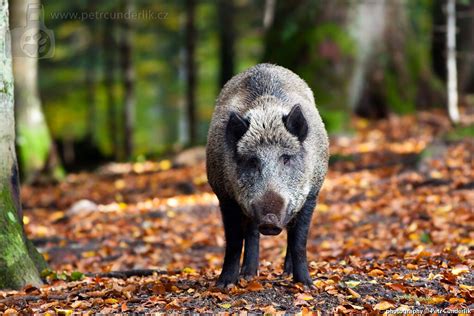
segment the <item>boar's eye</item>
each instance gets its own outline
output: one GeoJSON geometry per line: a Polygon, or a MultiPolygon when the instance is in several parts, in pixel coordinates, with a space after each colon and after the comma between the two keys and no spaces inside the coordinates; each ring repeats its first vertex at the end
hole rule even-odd
{"type": "Polygon", "coordinates": [[[289,165],[291,161],[291,156],[289,155],[285,154],[280,157],[281,162],[285,165],[289,165]]]}
{"type": "Polygon", "coordinates": [[[259,159],[255,157],[251,157],[245,161],[245,167],[249,169],[256,170],[254,169],[259,169],[260,165],[260,163],[259,159]]]}

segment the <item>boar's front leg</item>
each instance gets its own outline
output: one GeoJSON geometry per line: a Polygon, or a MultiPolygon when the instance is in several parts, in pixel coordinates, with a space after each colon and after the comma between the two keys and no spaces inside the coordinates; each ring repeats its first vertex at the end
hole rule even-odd
{"type": "Polygon", "coordinates": [[[313,213],[316,202],[317,195],[313,189],[308,196],[306,201],[302,208],[298,213],[288,228],[288,246],[287,253],[289,250],[290,254],[286,256],[285,271],[291,267],[292,268],[294,282],[300,282],[307,286],[312,286],[312,280],[309,274],[306,251],[307,239],[313,213]],[[293,263],[290,265],[289,260],[293,263]]]}
{"type": "Polygon", "coordinates": [[[231,283],[235,284],[237,282],[239,274],[240,260],[242,249],[244,236],[243,225],[243,215],[241,210],[237,203],[233,200],[221,201],[220,205],[223,221],[225,233],[226,244],[224,261],[222,271],[217,282],[217,287],[225,287],[231,283]]]}
{"type": "Polygon", "coordinates": [[[259,260],[259,238],[260,236],[257,225],[253,220],[247,218],[247,222],[245,226],[245,237],[244,258],[241,273],[242,276],[247,279],[257,275],[259,260]]]}

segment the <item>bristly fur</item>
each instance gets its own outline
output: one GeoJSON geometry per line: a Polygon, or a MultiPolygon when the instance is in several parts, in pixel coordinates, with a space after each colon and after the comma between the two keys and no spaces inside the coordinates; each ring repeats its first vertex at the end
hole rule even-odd
{"type": "Polygon", "coordinates": [[[254,101],[253,103],[255,107],[247,112],[247,119],[251,122],[248,130],[238,142],[237,145],[237,150],[239,154],[245,154],[250,151],[254,151],[258,146],[267,145],[278,145],[289,150],[293,155],[300,149],[300,144],[297,137],[291,134],[285,127],[282,118],[285,114],[285,108],[280,103],[280,101],[272,96],[261,96],[254,101]],[[267,104],[274,104],[274,107],[268,107],[267,104]]]}
{"type": "Polygon", "coordinates": [[[225,230],[226,246],[223,268],[217,284],[223,287],[238,280],[243,240],[245,247],[242,275],[252,277],[258,273],[259,233],[272,235],[279,234],[284,227],[288,227],[288,244],[284,270],[293,273],[295,281],[311,286],[312,282],[307,266],[306,245],[313,210],[328,168],[328,140],[326,130],[316,107],[312,91],[302,79],[287,69],[276,65],[259,64],[232,78],[224,87],[219,95],[208,133],[207,158],[207,171],[209,182],[219,200],[225,230]]]}

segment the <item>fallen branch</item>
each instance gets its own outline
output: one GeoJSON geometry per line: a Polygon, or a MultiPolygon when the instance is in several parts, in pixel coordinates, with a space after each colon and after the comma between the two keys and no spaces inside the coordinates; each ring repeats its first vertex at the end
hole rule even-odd
{"type": "Polygon", "coordinates": [[[115,271],[106,272],[98,273],[86,273],[85,275],[89,277],[112,278],[118,278],[125,279],[134,276],[142,277],[146,276],[150,276],[155,274],[162,275],[171,274],[169,275],[178,274],[182,271],[179,270],[169,271],[158,270],[152,269],[131,269],[133,270],[115,271]]]}

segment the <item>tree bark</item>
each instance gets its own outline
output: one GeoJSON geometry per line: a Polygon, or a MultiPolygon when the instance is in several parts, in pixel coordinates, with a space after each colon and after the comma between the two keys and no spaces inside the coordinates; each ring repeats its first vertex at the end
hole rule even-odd
{"type": "MultiPolygon", "coordinates": [[[[133,156],[133,152],[134,146],[133,137],[135,117],[135,109],[136,103],[134,87],[135,85],[135,75],[133,63],[133,33],[132,22],[130,18],[124,18],[122,25],[121,57],[121,64],[123,81],[124,103],[122,115],[123,129],[124,133],[123,136],[123,146],[125,158],[126,160],[130,160],[133,156]]],[[[134,0],[125,0],[124,7],[124,12],[132,12],[134,9],[134,0]]]]}
{"type": "MultiPolygon", "coordinates": [[[[87,123],[86,140],[92,147],[94,143],[96,120],[97,115],[96,94],[97,68],[97,35],[97,21],[93,19],[86,24],[89,26],[89,43],[84,64],[86,90],[87,114],[87,123]]],[[[94,0],[88,0],[87,4],[91,11],[96,11],[96,6],[94,0]]]]}
{"type": "Polygon", "coordinates": [[[44,260],[39,255],[26,238],[23,228],[21,207],[20,203],[18,173],[15,149],[14,89],[14,85],[11,55],[8,43],[9,39],[8,26],[8,0],[0,0],[0,51],[4,52],[0,56],[0,185],[0,289],[18,289],[27,284],[40,285],[42,282],[39,275],[39,269],[45,266],[44,260]]]}
{"type": "Polygon", "coordinates": [[[231,79],[234,74],[234,44],[235,40],[234,17],[234,10],[233,0],[219,0],[218,3],[219,35],[220,41],[220,87],[223,87],[228,80],[231,79]]]}
{"type": "Polygon", "coordinates": [[[103,67],[104,75],[104,85],[106,93],[107,105],[107,123],[112,155],[114,156],[115,160],[119,160],[120,156],[120,140],[117,127],[117,104],[115,91],[116,79],[116,53],[117,45],[114,37],[115,29],[115,21],[110,19],[104,22],[103,36],[104,68],[103,67]]]}
{"type": "MultiPolygon", "coordinates": [[[[38,77],[38,58],[27,56],[17,55],[13,57],[13,66],[15,81],[15,101],[18,137],[17,142],[22,172],[26,182],[32,182],[42,175],[56,179],[61,178],[63,174],[62,167],[51,137],[43,112],[39,95],[37,83],[38,77]],[[54,166],[48,165],[48,160],[56,162],[54,166]],[[52,160],[48,159],[52,156],[56,157],[52,160]]],[[[14,0],[10,9],[11,13],[11,22],[12,28],[24,27],[28,34],[38,34],[39,28],[38,21],[27,21],[27,5],[36,4],[40,4],[40,0],[14,0]]],[[[22,36],[25,32],[15,32],[12,40],[15,46],[21,47],[22,43],[22,36]]],[[[32,54],[37,55],[38,45],[37,40],[34,40],[32,54]]]]}
{"type": "Polygon", "coordinates": [[[448,111],[450,119],[454,123],[458,123],[459,121],[458,99],[457,82],[456,52],[456,19],[455,0],[447,0],[447,28],[446,32],[447,40],[447,68],[448,78],[447,82],[448,102],[448,111]]]}
{"type": "Polygon", "coordinates": [[[195,145],[197,142],[197,131],[196,108],[195,96],[196,84],[195,46],[196,35],[195,24],[195,12],[196,0],[186,0],[186,113],[189,130],[188,128],[189,135],[188,140],[190,145],[195,145]]]}
{"type": "Polygon", "coordinates": [[[263,25],[264,31],[268,31],[271,27],[273,23],[275,13],[276,1],[277,0],[265,0],[264,12],[263,21],[263,25]]]}

